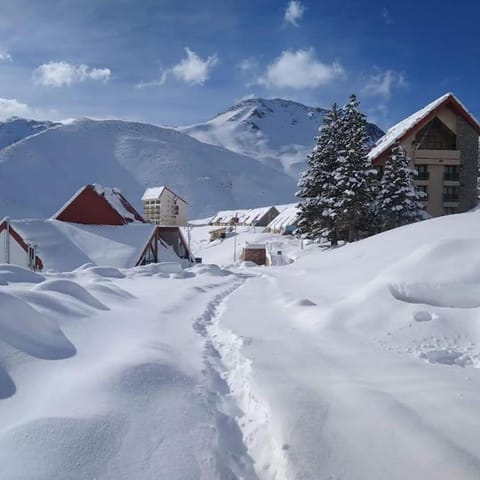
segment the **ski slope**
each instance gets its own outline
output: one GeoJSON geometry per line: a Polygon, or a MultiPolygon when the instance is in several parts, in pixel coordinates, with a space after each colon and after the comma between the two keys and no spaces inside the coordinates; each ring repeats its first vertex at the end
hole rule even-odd
{"type": "Polygon", "coordinates": [[[67,273],[34,273],[10,266],[0,265],[0,457],[3,477],[10,479],[214,479],[262,480],[325,479],[362,480],[406,479],[475,480],[480,476],[480,421],[477,412],[480,399],[480,330],[477,325],[480,306],[480,211],[424,221],[331,250],[311,243],[302,249],[298,240],[243,227],[222,242],[206,242],[210,227],[197,222],[190,236],[195,254],[217,265],[200,265],[184,270],[171,262],[126,270],[88,265],[67,273]],[[246,241],[276,241],[294,263],[272,267],[232,264],[233,240],[239,249],[246,241]]]}

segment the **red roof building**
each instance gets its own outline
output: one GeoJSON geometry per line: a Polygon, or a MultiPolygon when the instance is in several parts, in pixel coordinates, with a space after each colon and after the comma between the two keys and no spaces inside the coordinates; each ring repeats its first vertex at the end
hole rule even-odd
{"type": "Polygon", "coordinates": [[[69,201],[58,211],[51,217],[59,221],[90,225],[125,225],[135,222],[146,223],[144,219],[122,194],[120,190],[116,188],[104,187],[94,184],[90,184],[83,187],[73,195],[69,201]]]}

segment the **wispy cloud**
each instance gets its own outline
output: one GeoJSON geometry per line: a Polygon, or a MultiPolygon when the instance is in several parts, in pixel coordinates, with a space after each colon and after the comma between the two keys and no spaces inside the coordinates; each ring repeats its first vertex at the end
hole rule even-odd
{"type": "Polygon", "coordinates": [[[258,84],[270,87],[298,89],[313,88],[327,84],[344,75],[344,69],[339,63],[335,62],[330,64],[324,63],[317,59],[314,48],[294,51],[288,50],[283,51],[278,58],[273,61],[267,68],[265,74],[260,77],[257,81],[258,84]]]}
{"type": "Polygon", "coordinates": [[[303,16],[305,9],[302,3],[298,0],[291,0],[288,4],[284,14],[284,18],[286,22],[294,26],[298,26],[298,22],[303,16]]]}
{"type": "Polygon", "coordinates": [[[255,70],[258,68],[259,64],[256,58],[254,57],[250,57],[244,59],[238,63],[238,67],[241,71],[246,72],[250,72],[255,70]]]}
{"type": "Polygon", "coordinates": [[[387,25],[393,23],[393,19],[390,14],[390,11],[386,8],[382,8],[381,13],[381,15],[387,25]]]}
{"type": "Polygon", "coordinates": [[[218,58],[216,54],[211,55],[204,59],[188,47],[185,48],[186,56],[180,62],[173,66],[164,70],[160,78],[156,80],[138,83],[135,87],[140,88],[159,86],[164,84],[169,76],[172,76],[178,80],[190,85],[202,85],[209,79],[212,70],[218,62],[218,58]]]}
{"type": "Polygon", "coordinates": [[[407,87],[407,82],[403,73],[388,69],[386,70],[382,70],[376,67],[374,73],[369,75],[366,83],[362,90],[365,95],[375,96],[379,96],[387,99],[391,97],[393,88],[403,87],[407,87]]]}
{"type": "Polygon", "coordinates": [[[76,83],[80,83],[89,80],[107,82],[112,74],[110,68],[92,68],[85,64],[75,65],[62,61],[51,61],[36,68],[33,73],[33,79],[35,84],[44,86],[57,87],[67,86],[76,83]]]}
{"type": "Polygon", "coordinates": [[[13,59],[11,55],[7,50],[0,47],[0,62],[5,61],[12,61],[13,59]]]}

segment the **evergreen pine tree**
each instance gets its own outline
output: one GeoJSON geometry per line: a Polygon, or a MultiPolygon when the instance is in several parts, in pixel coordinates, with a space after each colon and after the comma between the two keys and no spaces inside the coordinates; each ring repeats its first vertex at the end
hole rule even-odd
{"type": "Polygon", "coordinates": [[[384,172],[375,204],[375,211],[378,224],[382,230],[387,230],[404,225],[422,220],[425,214],[423,207],[419,202],[425,195],[417,190],[413,181],[415,172],[409,168],[409,159],[403,146],[397,141],[393,147],[389,156],[385,163],[384,172]]]}
{"type": "Polygon", "coordinates": [[[339,122],[340,112],[335,103],[331,110],[325,114],[323,123],[313,151],[307,158],[308,169],[301,176],[298,184],[299,190],[296,194],[301,200],[298,206],[300,211],[297,226],[298,233],[303,234],[308,238],[315,239],[322,237],[327,237],[333,245],[337,244],[338,207],[336,208],[337,187],[334,176],[337,166],[337,153],[339,146],[339,122]]]}
{"type": "Polygon", "coordinates": [[[334,179],[337,187],[337,198],[334,206],[339,212],[339,219],[343,227],[347,229],[347,240],[352,241],[359,238],[361,231],[370,234],[369,215],[374,197],[374,183],[376,172],[368,158],[368,140],[365,116],[358,111],[359,103],[355,95],[351,95],[349,102],[342,108],[339,131],[343,141],[337,154],[337,168],[334,175],[334,179]]]}

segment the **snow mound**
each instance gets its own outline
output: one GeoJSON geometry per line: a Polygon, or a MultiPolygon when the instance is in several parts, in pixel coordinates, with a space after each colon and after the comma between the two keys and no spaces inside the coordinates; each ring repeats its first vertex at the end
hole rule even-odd
{"type": "Polygon", "coordinates": [[[92,307],[99,310],[108,310],[108,307],[98,300],[83,287],[77,283],[69,280],[61,279],[55,279],[51,280],[48,280],[35,286],[33,290],[39,292],[53,292],[68,296],[92,307]]]}
{"type": "Polygon", "coordinates": [[[30,270],[26,269],[22,267],[10,264],[0,264],[0,285],[5,285],[9,283],[39,283],[44,281],[46,279],[43,276],[30,270]]]}
{"type": "Polygon", "coordinates": [[[92,264],[87,264],[88,266],[81,267],[81,269],[77,269],[77,271],[84,271],[91,274],[102,277],[109,278],[114,278],[118,279],[125,278],[125,275],[121,271],[116,268],[112,267],[100,266],[95,266],[92,264]]]}
{"type": "Polygon", "coordinates": [[[51,360],[55,360],[67,358],[72,356],[76,353],[76,349],[64,334],[56,323],[41,314],[24,301],[11,294],[0,291],[0,303],[2,307],[2,314],[0,317],[0,339],[17,349],[34,357],[51,360]]]}
{"type": "Polygon", "coordinates": [[[433,306],[455,308],[475,308],[480,307],[480,284],[457,284],[453,283],[449,284],[421,283],[417,284],[398,284],[390,286],[390,291],[395,298],[402,301],[415,304],[424,304],[433,306]]]}

